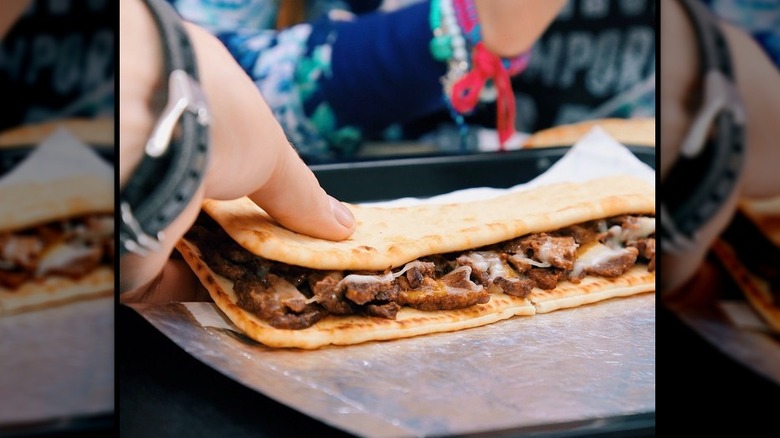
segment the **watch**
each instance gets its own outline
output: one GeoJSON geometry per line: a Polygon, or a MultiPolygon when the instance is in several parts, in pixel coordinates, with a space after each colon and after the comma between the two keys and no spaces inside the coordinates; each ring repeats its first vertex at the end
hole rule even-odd
{"type": "Polygon", "coordinates": [[[698,230],[716,214],[733,191],[743,167],[745,151],[744,131],[745,115],[734,79],[734,74],[726,41],[718,26],[716,17],[696,0],[681,0],[682,5],[693,25],[700,55],[700,74],[703,80],[703,101],[682,144],[680,155],[661,185],[661,243],[664,251],[683,253],[695,245],[698,230]]]}
{"type": "Polygon", "coordinates": [[[186,207],[202,183],[208,159],[209,134],[208,130],[209,114],[207,103],[199,85],[196,61],[192,47],[180,17],[170,5],[162,0],[143,0],[153,16],[159,30],[163,48],[165,75],[168,81],[168,95],[167,102],[145,146],[143,157],[126,184],[120,191],[120,219],[119,223],[120,255],[132,252],[142,255],[159,250],[164,230],[186,207]]]}

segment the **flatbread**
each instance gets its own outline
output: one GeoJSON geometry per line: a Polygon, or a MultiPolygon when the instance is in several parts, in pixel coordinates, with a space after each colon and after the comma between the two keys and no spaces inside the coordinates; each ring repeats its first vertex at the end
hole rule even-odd
{"type": "Polygon", "coordinates": [[[316,269],[351,270],[381,270],[392,268],[426,255],[465,250],[503,241],[526,234],[552,230],[578,223],[627,213],[655,214],[655,194],[653,186],[638,178],[626,175],[591,180],[584,184],[564,183],[540,187],[531,191],[515,192],[491,199],[466,203],[401,207],[389,209],[348,205],[357,220],[357,229],[349,240],[333,242],[302,235],[282,227],[248,198],[226,201],[205,200],[202,208],[224,228],[233,239],[255,255],[289,264],[316,269]]]}
{"type": "MultiPolygon", "coordinates": [[[[583,184],[565,183],[536,188],[530,191],[510,193],[493,199],[467,203],[388,208],[350,205],[358,223],[357,230],[349,240],[332,242],[301,235],[281,227],[249,199],[230,201],[206,201],[203,208],[237,243],[254,254],[270,260],[321,270],[377,271],[397,267],[424,256],[473,249],[533,233],[555,230],[587,221],[625,214],[655,214],[654,187],[632,176],[615,176],[590,181],[583,184]]],[[[388,340],[477,327],[520,315],[527,316],[655,290],[655,274],[644,265],[636,266],[617,278],[587,276],[578,283],[562,280],[552,292],[535,288],[525,299],[492,292],[489,302],[457,310],[421,311],[406,307],[400,309],[395,320],[369,316],[329,316],[305,329],[278,329],[236,306],[237,298],[231,281],[215,273],[206,263],[195,245],[186,239],[177,243],[177,249],[209,292],[216,304],[239,329],[252,339],[272,347],[318,348],[327,345],[348,345],[370,341],[388,340]]]]}
{"type": "Polygon", "coordinates": [[[534,304],[537,313],[548,313],[556,310],[581,306],[616,297],[622,297],[655,290],[655,272],[648,272],[646,265],[637,265],[624,275],[616,278],[612,278],[591,276],[587,277],[579,284],[568,283],[551,290],[534,289],[527,298],[534,304]]]}
{"type": "Polygon", "coordinates": [[[761,199],[744,199],[740,201],[738,213],[729,229],[736,227],[737,222],[741,228],[734,228],[745,230],[745,234],[727,233],[715,243],[712,249],[742,291],[751,307],[758,313],[774,332],[780,333],[780,307],[773,299],[770,281],[778,282],[778,269],[777,262],[780,258],[780,206],[780,197],[761,199]],[[750,251],[745,257],[753,257],[753,261],[745,262],[730,239],[739,239],[744,247],[741,251],[750,251]],[[770,243],[754,241],[757,239],[765,239],[770,243]],[[747,222],[738,222],[744,218],[747,222]]]}
{"type": "Polygon", "coordinates": [[[769,326],[774,332],[780,334],[780,308],[773,304],[768,282],[764,279],[756,275],[747,268],[740,260],[730,245],[725,240],[717,240],[712,247],[712,251],[718,258],[739,287],[750,305],[769,326]]]}
{"type": "Polygon", "coordinates": [[[65,277],[49,277],[36,281],[27,282],[18,289],[12,291],[0,286],[0,315],[5,315],[52,307],[83,299],[107,296],[113,295],[114,281],[114,272],[112,267],[101,267],[76,280],[65,277]]]}
{"type": "Polygon", "coordinates": [[[354,316],[330,316],[310,327],[298,330],[289,330],[275,328],[236,305],[237,297],[233,289],[233,283],[213,272],[205,263],[198,249],[190,242],[183,240],[176,245],[177,249],[208,291],[217,306],[245,335],[269,347],[314,349],[329,345],[352,345],[365,342],[392,340],[436,333],[457,331],[489,324],[516,316],[529,316],[566,307],[572,307],[620,296],[626,296],[654,290],[655,274],[647,272],[646,267],[636,267],[627,274],[615,279],[588,277],[578,284],[563,281],[554,292],[535,289],[528,298],[520,298],[502,294],[491,294],[490,302],[459,310],[422,311],[405,307],[400,310],[395,320],[376,317],[354,316]]]}
{"type": "Polygon", "coordinates": [[[96,146],[114,146],[114,121],[113,116],[93,119],[74,118],[42,122],[37,124],[27,124],[0,132],[0,149],[23,146],[32,146],[38,144],[47,138],[60,128],[64,127],[73,135],[84,143],[96,146]]]}
{"type": "Polygon", "coordinates": [[[757,200],[759,199],[745,199],[740,202],[739,208],[762,232],[774,245],[780,248],[780,196],[776,197],[757,200]]]}
{"type": "Polygon", "coordinates": [[[631,145],[655,147],[655,118],[634,118],[628,119],[610,118],[592,120],[571,124],[562,125],[542,130],[530,135],[523,144],[523,148],[537,148],[573,145],[596,126],[601,127],[620,143],[631,145]]]}
{"type": "MultiPolygon", "coordinates": [[[[113,194],[105,188],[106,181],[97,177],[88,175],[79,175],[60,179],[55,183],[34,183],[4,184],[0,190],[3,207],[0,211],[0,233],[22,231],[36,226],[94,214],[111,214],[113,210],[113,194]]],[[[11,290],[0,285],[0,314],[16,313],[60,305],[71,301],[101,297],[113,292],[114,284],[114,274],[113,267],[101,266],[77,280],[61,276],[52,276],[28,281],[15,290],[11,290]]]]}
{"type": "Polygon", "coordinates": [[[92,175],[77,175],[59,179],[54,183],[43,183],[29,182],[12,185],[6,184],[0,188],[0,198],[4,207],[0,211],[0,232],[21,229],[57,220],[80,216],[91,213],[103,213],[114,212],[114,197],[112,192],[106,189],[106,180],[92,175]]]}

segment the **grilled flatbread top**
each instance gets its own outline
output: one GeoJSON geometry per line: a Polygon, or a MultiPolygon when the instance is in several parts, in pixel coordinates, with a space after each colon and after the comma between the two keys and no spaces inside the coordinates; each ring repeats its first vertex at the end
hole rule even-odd
{"type": "Polygon", "coordinates": [[[53,183],[37,183],[33,182],[10,185],[3,185],[0,189],[0,198],[3,207],[0,211],[0,232],[9,231],[30,227],[52,221],[75,217],[90,213],[105,213],[112,212],[114,208],[113,192],[107,189],[107,183],[105,179],[89,175],[75,175],[70,177],[61,179],[53,183]]]}
{"type": "Polygon", "coordinates": [[[744,213],[762,232],[773,244],[780,248],[780,196],[761,200],[743,200],[740,204],[740,208],[744,213]]]}
{"type": "Polygon", "coordinates": [[[592,180],[583,184],[563,183],[540,187],[528,192],[514,192],[491,199],[459,204],[425,205],[387,209],[349,205],[357,221],[357,229],[351,238],[340,242],[331,242],[302,235],[282,227],[247,198],[230,201],[206,200],[202,208],[224,228],[233,239],[250,252],[268,259],[315,269],[356,270],[381,270],[398,266],[422,256],[476,248],[531,233],[555,229],[590,220],[629,213],[655,214],[655,191],[653,185],[627,174],[592,180]]]}

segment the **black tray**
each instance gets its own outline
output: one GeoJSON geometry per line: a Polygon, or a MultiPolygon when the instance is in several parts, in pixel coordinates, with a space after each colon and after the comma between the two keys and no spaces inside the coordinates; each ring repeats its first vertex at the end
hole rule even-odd
{"type": "MultiPolygon", "coordinates": [[[[471,187],[483,187],[506,188],[529,181],[544,172],[565,154],[569,147],[544,148],[468,155],[454,155],[400,158],[311,165],[323,188],[330,194],[338,199],[348,202],[378,201],[397,198],[401,196],[425,197],[471,187]]],[[[629,150],[644,163],[655,169],[656,159],[655,148],[643,146],[628,146],[629,150]]]]}

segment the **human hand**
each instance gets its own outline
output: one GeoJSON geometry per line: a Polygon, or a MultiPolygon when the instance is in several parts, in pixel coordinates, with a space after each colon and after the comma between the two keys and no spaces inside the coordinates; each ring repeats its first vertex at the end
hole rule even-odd
{"type": "MultiPolygon", "coordinates": [[[[209,104],[212,122],[210,126],[210,160],[203,183],[183,213],[166,229],[161,251],[143,257],[133,254],[124,255],[120,261],[120,289],[122,301],[147,301],[162,302],[192,299],[197,283],[186,266],[169,260],[173,247],[195,221],[203,198],[228,199],[248,196],[281,224],[292,230],[324,239],[339,240],[349,237],[355,228],[354,219],[348,209],[325,193],[312,173],[290,145],[283,131],[254,85],[219,41],[208,33],[193,25],[186,25],[197,57],[201,84],[209,104]]],[[[120,120],[120,187],[124,185],[141,159],[145,143],[152,130],[158,110],[165,102],[158,102],[165,83],[162,77],[163,61],[158,31],[149,12],[140,0],[120,1],[120,50],[119,99],[121,103],[120,120]]]]}
{"type": "MultiPolygon", "coordinates": [[[[711,245],[729,223],[736,210],[740,197],[757,197],[780,194],[780,177],[774,168],[780,159],[780,149],[775,140],[780,133],[780,129],[776,123],[776,115],[780,109],[780,74],[752,39],[740,30],[724,23],[722,27],[729,46],[738,87],[746,112],[746,159],[743,172],[736,188],[714,218],[699,231],[695,249],[684,253],[674,254],[664,251],[661,258],[661,292],[670,292],[679,288],[692,278],[701,265],[711,245]]],[[[699,57],[690,21],[678,2],[665,0],[661,9],[661,112],[660,173],[662,181],[676,160],[684,137],[689,129],[701,88],[698,61],[699,57]]]]}

